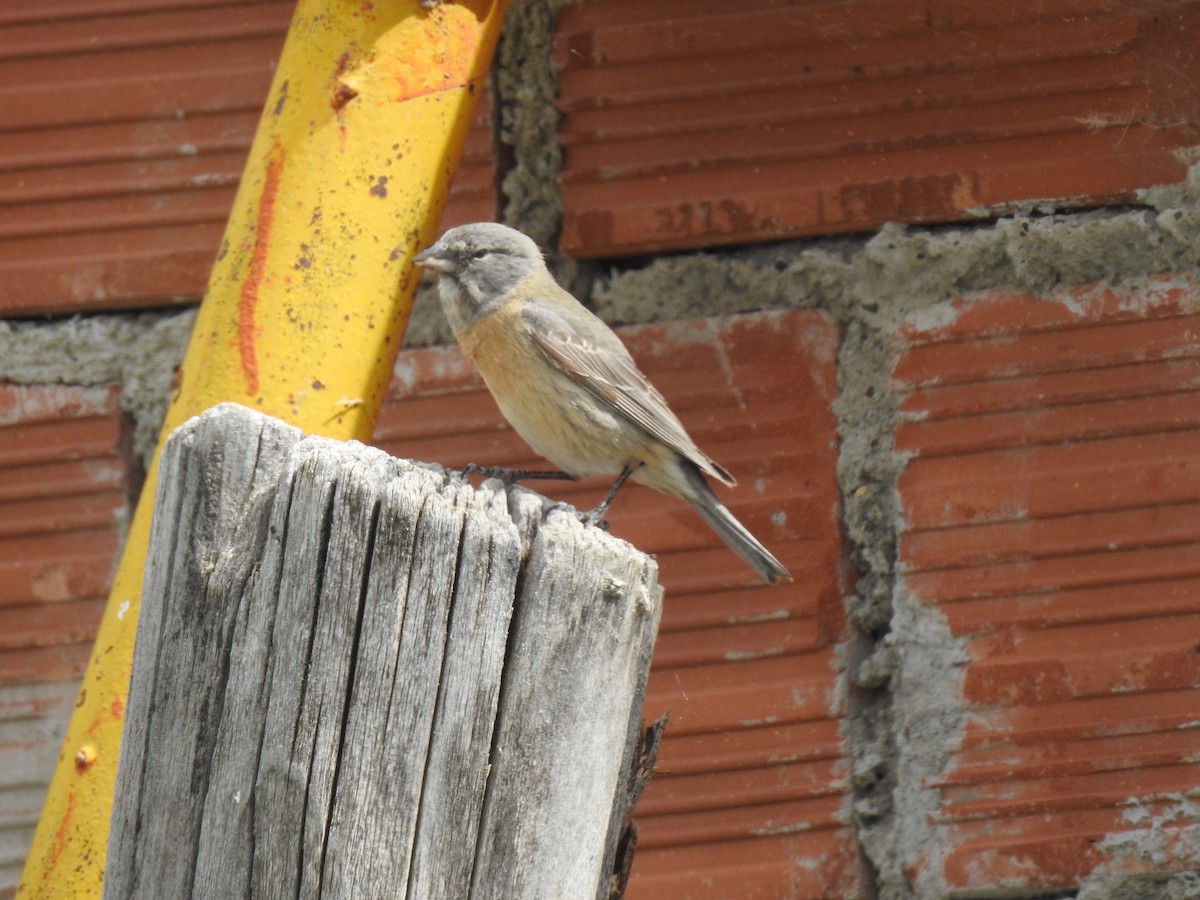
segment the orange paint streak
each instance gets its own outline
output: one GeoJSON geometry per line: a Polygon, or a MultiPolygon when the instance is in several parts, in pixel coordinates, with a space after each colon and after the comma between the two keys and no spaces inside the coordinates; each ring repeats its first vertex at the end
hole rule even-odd
{"type": "Polygon", "coordinates": [[[111,706],[111,712],[113,717],[117,719],[123,718],[124,708],[125,708],[123,700],[120,696],[114,696],[111,706]]]}
{"type": "Polygon", "coordinates": [[[264,182],[256,221],[254,242],[248,272],[240,293],[237,318],[238,342],[241,364],[246,380],[247,395],[257,395],[259,388],[258,365],[256,351],[256,308],[264,275],[280,180],[286,152],[276,139],[267,162],[264,182]]]}
{"type": "Polygon", "coordinates": [[[66,807],[49,849],[49,863],[43,873],[43,879],[55,875],[55,868],[58,859],[67,844],[69,827],[75,811],[76,791],[68,791],[66,807]]]}

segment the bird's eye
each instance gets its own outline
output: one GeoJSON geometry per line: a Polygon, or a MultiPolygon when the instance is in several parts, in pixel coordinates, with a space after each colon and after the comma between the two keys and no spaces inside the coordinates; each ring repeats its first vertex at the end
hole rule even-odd
{"type": "Polygon", "coordinates": [[[479,260],[484,258],[490,255],[490,250],[486,249],[481,249],[473,252],[470,258],[473,260],[479,260]]]}

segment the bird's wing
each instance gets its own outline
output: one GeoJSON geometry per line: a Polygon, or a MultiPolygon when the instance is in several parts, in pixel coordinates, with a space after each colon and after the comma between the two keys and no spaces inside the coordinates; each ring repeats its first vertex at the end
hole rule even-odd
{"type": "Polygon", "coordinates": [[[697,465],[702,470],[727,485],[735,485],[734,478],[699,449],[691,439],[662,396],[639,370],[620,339],[605,325],[582,307],[568,312],[549,302],[535,298],[527,302],[522,315],[530,326],[534,341],[548,359],[596,397],[631,422],[697,465]],[[585,334],[571,322],[577,316],[583,316],[586,323],[595,325],[585,334]]]}

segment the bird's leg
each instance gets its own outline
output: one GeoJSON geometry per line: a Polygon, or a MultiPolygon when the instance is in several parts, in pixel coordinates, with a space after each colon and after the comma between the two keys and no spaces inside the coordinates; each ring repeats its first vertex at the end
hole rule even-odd
{"type": "Polygon", "coordinates": [[[604,521],[604,516],[618,492],[631,475],[638,464],[631,463],[626,465],[602,501],[593,509],[583,514],[581,518],[585,521],[603,529],[607,531],[607,525],[604,521]]]}
{"type": "Polygon", "coordinates": [[[535,470],[513,469],[498,467],[483,467],[472,463],[463,468],[463,476],[469,476],[475,474],[482,475],[486,478],[497,478],[509,486],[524,480],[564,480],[577,481],[578,477],[561,470],[535,470]]]}

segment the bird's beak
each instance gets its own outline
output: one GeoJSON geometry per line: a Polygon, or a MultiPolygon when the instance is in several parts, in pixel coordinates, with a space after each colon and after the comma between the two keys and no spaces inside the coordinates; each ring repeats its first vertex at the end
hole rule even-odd
{"type": "Polygon", "coordinates": [[[454,267],[452,261],[443,255],[443,249],[439,244],[435,244],[413,258],[413,263],[438,273],[446,273],[452,271],[454,267]]]}

